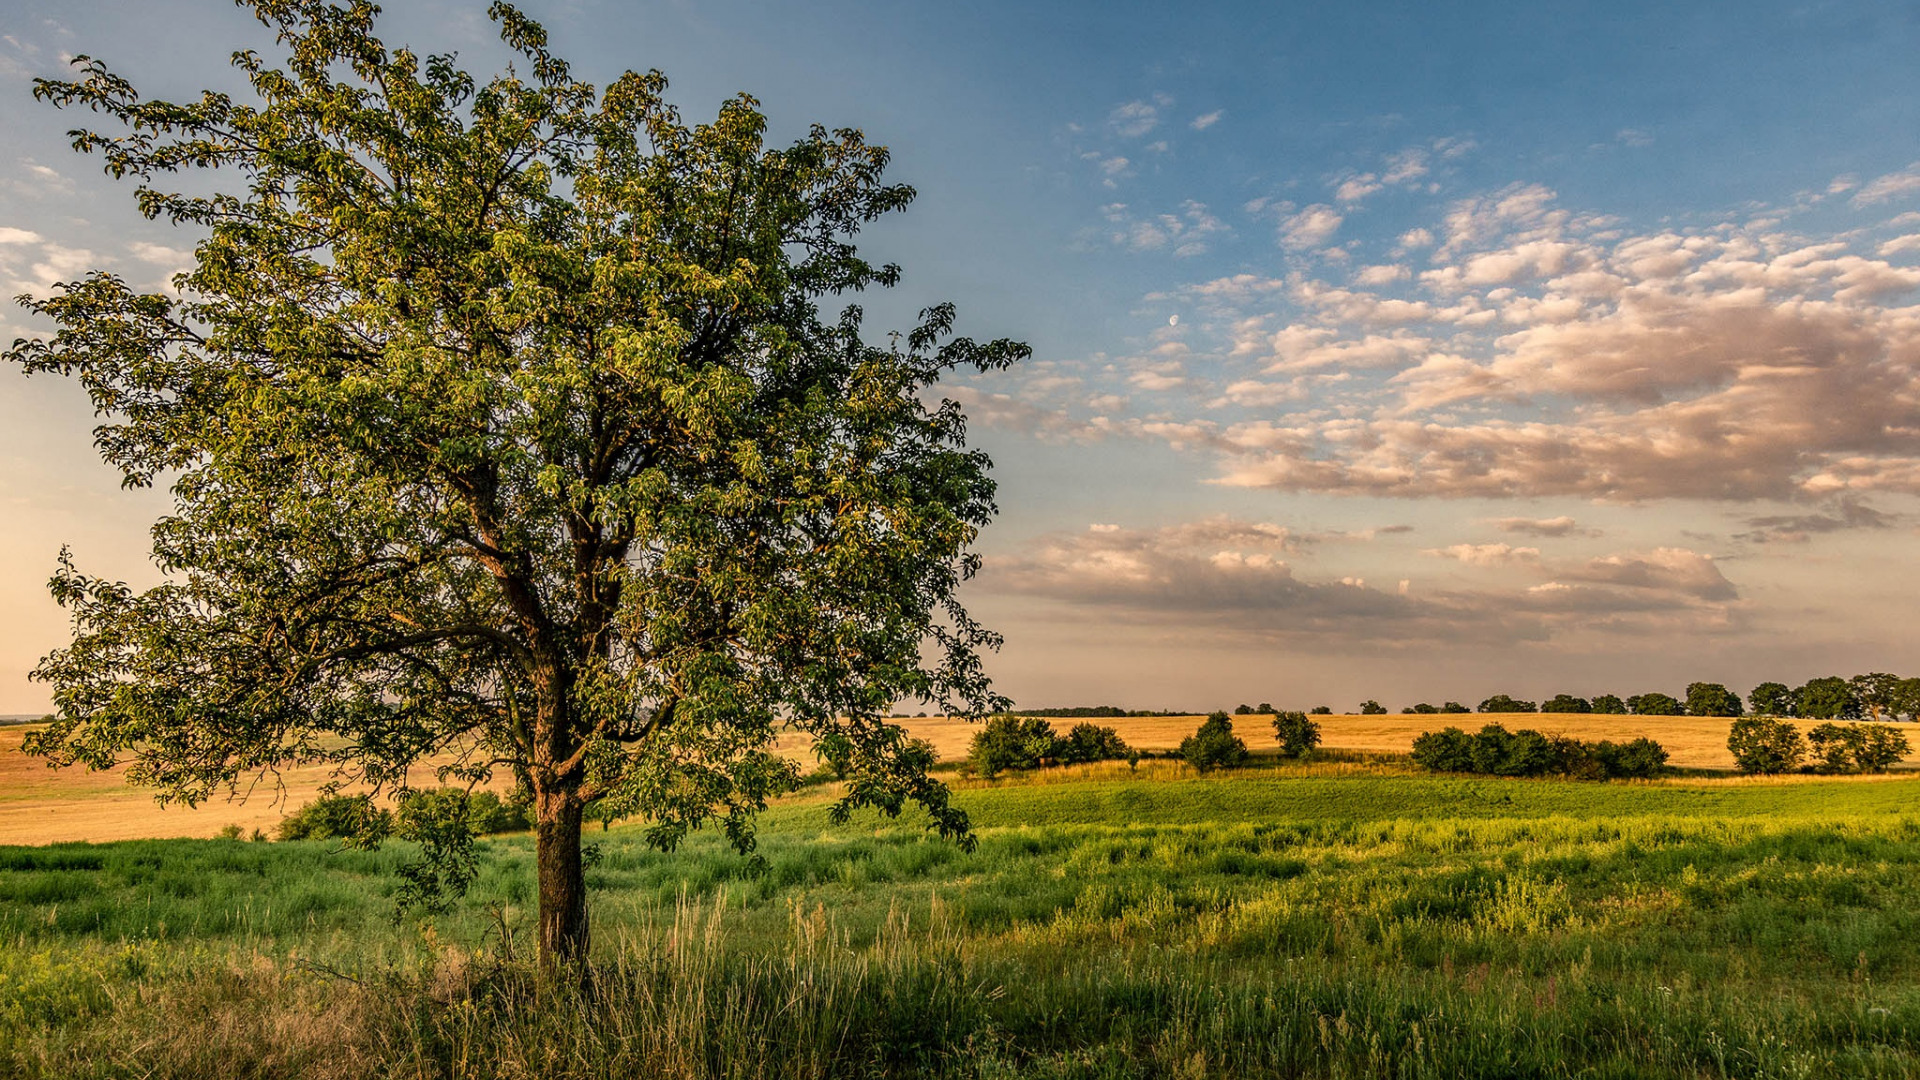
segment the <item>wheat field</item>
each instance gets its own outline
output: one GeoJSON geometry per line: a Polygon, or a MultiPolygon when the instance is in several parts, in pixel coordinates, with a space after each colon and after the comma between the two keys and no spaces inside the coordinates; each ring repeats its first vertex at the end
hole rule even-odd
{"type": "MultiPolygon", "coordinates": [[[[296,769],[230,797],[219,796],[196,807],[157,805],[150,792],[125,783],[123,768],[95,774],[78,769],[55,770],[21,752],[21,741],[33,725],[0,726],[0,845],[163,838],[209,838],[230,826],[270,833],[284,815],[312,800],[330,775],[325,768],[296,769]]],[[[1733,761],[1725,746],[1730,721],[1724,718],[1578,714],[1366,715],[1318,716],[1326,749],[1404,754],[1420,733],[1451,725],[1473,730],[1488,722],[1593,740],[1650,737],[1668,748],[1671,764],[1682,768],[1731,770],[1733,761]]],[[[1115,728],[1126,741],[1147,752],[1169,752],[1203,720],[1201,715],[1103,718],[1088,721],[1115,728]]],[[[932,743],[943,762],[963,759],[976,726],[959,718],[929,717],[898,720],[911,734],[932,743]]],[[[1256,752],[1271,745],[1270,715],[1235,716],[1236,731],[1256,752]]],[[[806,738],[792,734],[781,739],[781,752],[811,762],[806,738]]],[[[1062,732],[1081,720],[1056,718],[1051,721],[1062,732]]],[[[425,766],[416,783],[432,784],[431,766],[425,766]]],[[[508,779],[499,776],[493,786],[504,791],[508,779]]],[[[1920,763],[1919,753],[1905,763],[1920,763]]]]}

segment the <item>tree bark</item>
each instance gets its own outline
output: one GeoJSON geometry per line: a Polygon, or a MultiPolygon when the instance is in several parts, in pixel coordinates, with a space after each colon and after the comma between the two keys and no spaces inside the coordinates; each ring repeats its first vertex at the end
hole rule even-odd
{"type": "Polygon", "coordinates": [[[573,791],[548,791],[536,793],[536,850],[539,915],[539,951],[542,970],[554,972],[586,961],[589,939],[581,845],[584,805],[573,791]]]}

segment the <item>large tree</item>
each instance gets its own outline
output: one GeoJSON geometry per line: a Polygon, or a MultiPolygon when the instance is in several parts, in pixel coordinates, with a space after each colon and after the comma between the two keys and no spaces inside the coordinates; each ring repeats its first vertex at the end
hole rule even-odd
{"type": "Polygon", "coordinates": [[[972,715],[997,707],[978,655],[998,643],[954,598],[979,563],[969,546],[995,510],[986,457],[965,447],[963,415],[927,389],[950,368],[1000,368],[1028,354],[1018,342],[956,339],[944,304],[886,347],[868,342],[857,306],[823,318],[815,302],[897,281],[899,268],[865,262],[851,242],[863,225],[910,202],[912,189],[882,182],[888,154],[851,130],[821,130],[774,149],[752,98],[732,98],[710,124],[683,124],[658,72],[625,74],[601,90],[575,79],[536,24],[502,3],[490,11],[523,67],[481,83],[444,57],[384,47],[365,1],[243,0],[285,47],[284,66],[236,53],[255,97],[153,101],[86,56],[74,81],[38,81],[36,97],[110,117],[119,130],[73,132],[74,145],[137,183],[141,211],[198,233],[195,265],[169,294],[143,294],[101,271],[21,302],[58,328],[7,353],[27,371],[77,376],[104,417],[97,446],[130,484],[170,483],[176,508],[152,530],[162,584],[144,591],[86,575],[64,556],[51,588],[75,620],[75,640],[40,665],[60,712],[33,748],[60,764],[132,762],[131,778],[187,803],[294,764],[331,763],[343,781],[404,788],[425,762],[469,783],[509,770],[530,788],[537,822],[539,941],[549,962],[582,958],[588,940],[580,835],[585,804],[644,819],[661,847],[715,819],[748,852],[754,814],[795,780],[797,766],[772,751],[779,731],[804,731],[847,779],[837,812],[923,806],[941,834],[966,839],[968,822],[926,772],[931,756],[883,718],[901,697],[972,715]],[[244,182],[215,195],[171,189],[175,174],[214,169],[244,182]]]}

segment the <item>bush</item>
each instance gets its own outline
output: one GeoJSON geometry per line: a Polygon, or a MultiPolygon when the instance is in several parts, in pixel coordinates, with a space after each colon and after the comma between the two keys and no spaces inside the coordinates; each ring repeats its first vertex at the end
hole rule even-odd
{"type": "Polygon", "coordinates": [[[1370,699],[1362,703],[1359,710],[1359,715],[1384,715],[1387,711],[1378,701],[1370,699]]]}
{"type": "Polygon", "coordinates": [[[1856,757],[1856,762],[1865,772],[1884,772],[1911,752],[1911,746],[1905,734],[1887,725],[1875,724],[1863,724],[1863,745],[1856,757]]]}
{"type": "Polygon", "coordinates": [[[1322,705],[1313,707],[1310,711],[1310,715],[1331,715],[1332,709],[1327,706],[1322,705]]]}
{"type": "Polygon", "coordinates": [[[1058,740],[1054,755],[1064,764],[1083,764],[1103,761],[1127,759],[1131,749],[1114,728],[1084,722],[1074,726],[1064,739],[1058,740]]]}
{"type": "Polygon", "coordinates": [[[1281,745],[1281,755],[1290,758],[1306,758],[1321,741],[1321,733],[1319,725],[1304,713],[1293,711],[1276,713],[1273,723],[1276,739],[1281,745]]]}
{"type": "Polygon", "coordinates": [[[1051,725],[1045,719],[1002,714],[992,717],[973,737],[966,763],[974,770],[990,779],[1002,771],[1035,769],[1056,756],[1058,739],[1051,725]]]}
{"type": "Polygon", "coordinates": [[[1650,778],[1658,774],[1666,765],[1669,755],[1658,742],[1642,737],[1620,744],[1604,740],[1593,747],[1594,754],[1607,776],[1615,778],[1650,778]]]}
{"type": "Polygon", "coordinates": [[[1216,711],[1208,716],[1194,734],[1183,740],[1178,749],[1178,755],[1201,772],[1224,767],[1230,768],[1244,764],[1249,756],[1249,751],[1244,741],[1234,735],[1231,718],[1223,711],[1216,711]]]}
{"type": "Polygon", "coordinates": [[[1656,775],[1667,761],[1667,752],[1657,743],[1644,737],[1622,745],[1610,742],[1590,743],[1567,736],[1548,736],[1529,728],[1510,732],[1499,724],[1488,724],[1473,736],[1453,727],[1421,734],[1412,745],[1413,762],[1432,771],[1467,772],[1510,777],[1534,777],[1558,775],[1576,779],[1636,778],[1656,775]]]}
{"type": "Polygon", "coordinates": [[[1806,734],[1819,771],[1830,773],[1882,772],[1905,756],[1911,749],[1906,735],[1886,725],[1863,723],[1834,724],[1829,722],[1817,725],[1806,734]]]}
{"type": "Polygon", "coordinates": [[[1415,763],[1432,771],[1445,772],[1474,772],[1473,751],[1474,738],[1458,727],[1448,727],[1439,731],[1427,732],[1417,737],[1412,746],[1412,757],[1415,763]]]}
{"type": "Polygon", "coordinates": [[[386,810],[375,806],[368,795],[336,795],[323,796],[281,820],[276,829],[276,838],[283,841],[340,839],[377,840],[387,835],[392,829],[392,815],[386,810]]]}
{"type": "Polygon", "coordinates": [[[1593,711],[1590,703],[1585,699],[1562,693],[1541,705],[1542,713],[1570,713],[1585,714],[1593,711]]]}
{"type": "Polygon", "coordinates": [[[1759,716],[1737,718],[1732,725],[1727,745],[1734,756],[1740,772],[1751,774],[1776,774],[1790,771],[1798,766],[1806,752],[1806,741],[1794,725],[1778,718],[1759,716]]]}
{"type": "Polygon", "coordinates": [[[1596,714],[1615,715],[1622,715],[1628,713],[1627,705],[1619,696],[1611,694],[1602,694],[1593,699],[1591,703],[1591,711],[1596,714]]]}
{"type": "Polygon", "coordinates": [[[1477,710],[1482,713],[1532,713],[1538,711],[1536,704],[1530,701],[1517,700],[1505,694],[1497,694],[1481,702],[1477,710]]]}
{"type": "Polygon", "coordinates": [[[1472,711],[1464,705],[1460,703],[1452,701],[1447,701],[1440,707],[1439,712],[1445,714],[1468,714],[1472,711]]]}
{"type": "Polygon", "coordinates": [[[1429,703],[1425,702],[1421,702],[1409,708],[1407,711],[1416,714],[1436,714],[1442,710],[1429,703]]]}

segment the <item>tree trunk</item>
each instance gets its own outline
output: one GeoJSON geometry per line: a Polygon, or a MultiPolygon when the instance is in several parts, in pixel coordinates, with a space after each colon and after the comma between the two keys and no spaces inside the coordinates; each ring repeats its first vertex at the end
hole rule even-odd
{"type": "Polygon", "coordinates": [[[581,845],[584,806],[573,791],[537,792],[536,848],[539,914],[539,954],[542,968],[550,972],[586,961],[589,939],[581,845]]]}

